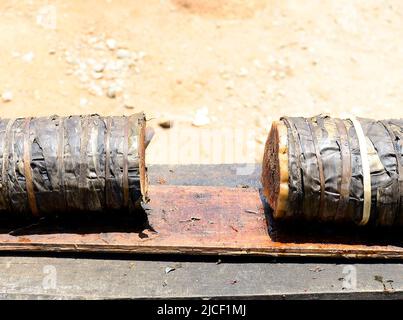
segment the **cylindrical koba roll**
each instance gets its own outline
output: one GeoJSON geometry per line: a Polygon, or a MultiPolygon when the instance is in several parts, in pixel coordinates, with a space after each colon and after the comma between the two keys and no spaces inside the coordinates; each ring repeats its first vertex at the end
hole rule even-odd
{"type": "Polygon", "coordinates": [[[360,225],[393,226],[403,226],[403,119],[378,121],[360,118],[354,118],[343,120],[320,115],[312,118],[285,117],[273,123],[265,147],[262,172],[263,193],[272,209],[274,218],[288,220],[312,220],[320,222],[353,223],[360,225]]]}
{"type": "Polygon", "coordinates": [[[35,118],[0,119],[0,211],[18,215],[42,216],[66,212],[85,211],[104,212],[124,210],[133,211],[147,197],[147,180],[145,162],[145,117],[143,113],[128,116],[114,117],[103,117],[96,115],[60,117],[56,116],[35,118]]]}

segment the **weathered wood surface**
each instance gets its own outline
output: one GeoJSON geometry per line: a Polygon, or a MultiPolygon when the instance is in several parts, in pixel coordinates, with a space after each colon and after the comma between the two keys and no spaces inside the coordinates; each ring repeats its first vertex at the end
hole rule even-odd
{"type": "Polygon", "coordinates": [[[217,258],[189,261],[189,257],[182,259],[171,257],[158,260],[110,256],[106,257],[81,257],[80,259],[69,257],[12,257],[2,256],[0,260],[1,275],[0,280],[0,299],[129,299],[160,298],[166,299],[175,298],[200,299],[204,298],[271,299],[403,299],[403,264],[395,263],[350,263],[307,261],[300,263],[293,261],[274,261],[267,259],[256,259],[252,262],[244,258],[230,259],[223,257],[221,263],[217,263],[217,258]],[[349,282],[347,277],[354,272],[357,282],[349,282]],[[166,268],[176,268],[167,274],[166,268]]]}
{"type": "Polygon", "coordinates": [[[270,237],[262,204],[257,190],[253,188],[246,189],[242,188],[187,186],[167,186],[159,185],[150,187],[149,193],[151,200],[147,211],[150,223],[155,231],[149,229],[128,231],[127,225],[122,233],[118,227],[115,231],[110,220],[104,225],[98,225],[96,229],[84,230],[81,222],[75,227],[60,229],[53,226],[39,225],[32,229],[20,230],[17,237],[4,232],[0,236],[0,251],[57,251],[80,252],[100,252],[186,254],[252,255],[275,256],[375,258],[403,259],[403,244],[394,242],[388,243],[384,239],[378,243],[375,239],[365,245],[366,239],[349,236],[329,238],[321,237],[299,237],[289,234],[277,241],[270,237]]]}
{"type": "MultiPolygon", "coordinates": [[[[381,299],[403,299],[403,264],[388,260],[373,260],[369,263],[356,260],[289,258],[278,258],[247,256],[231,257],[221,256],[218,264],[218,257],[211,256],[134,255],[124,254],[86,253],[79,254],[25,253],[3,252],[0,258],[0,266],[2,273],[0,280],[0,297],[4,299],[40,299],[165,298],[210,298],[283,299],[291,298],[306,299],[358,299],[362,298],[381,299]],[[354,270],[357,277],[357,287],[344,288],[348,273],[354,270]],[[54,287],[44,286],[52,271],[56,271],[56,282],[54,287]],[[165,273],[166,267],[176,267],[175,271],[165,273]]],[[[248,185],[254,188],[258,187],[261,165],[256,165],[249,175],[234,175],[239,164],[225,165],[149,166],[150,182],[155,184],[162,179],[173,185],[214,185],[222,187],[234,187],[238,185],[248,185]]]]}

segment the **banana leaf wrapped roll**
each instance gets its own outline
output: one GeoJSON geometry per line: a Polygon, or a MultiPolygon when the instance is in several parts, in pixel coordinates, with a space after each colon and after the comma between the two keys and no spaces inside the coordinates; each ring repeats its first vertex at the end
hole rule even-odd
{"type": "Polygon", "coordinates": [[[145,114],[139,113],[130,116],[104,117],[97,115],[86,115],[62,117],[55,116],[47,117],[11,119],[0,119],[0,211],[15,216],[25,217],[30,216],[39,217],[61,213],[84,212],[108,212],[121,211],[134,212],[142,202],[147,200],[147,179],[145,163],[145,114]]]}
{"type": "Polygon", "coordinates": [[[273,123],[265,147],[262,172],[263,193],[272,209],[274,218],[285,220],[299,220],[360,225],[385,226],[403,226],[403,119],[377,121],[363,118],[337,119],[328,116],[320,115],[312,118],[292,117],[284,117],[273,123]]]}

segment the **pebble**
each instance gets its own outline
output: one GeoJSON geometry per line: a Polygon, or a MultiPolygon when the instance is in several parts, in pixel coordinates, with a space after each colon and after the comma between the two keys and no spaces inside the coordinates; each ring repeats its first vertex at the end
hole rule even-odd
{"type": "Polygon", "coordinates": [[[263,67],[263,66],[260,60],[256,59],[253,61],[254,66],[259,69],[263,67]]]}
{"type": "Polygon", "coordinates": [[[34,58],[34,56],[33,52],[29,52],[25,54],[22,57],[22,59],[26,62],[32,62],[33,58],[34,58]]]}
{"type": "Polygon", "coordinates": [[[226,73],[222,72],[224,73],[220,73],[221,78],[225,80],[229,80],[230,78],[230,74],[226,73]]]}
{"type": "Polygon", "coordinates": [[[89,80],[89,78],[87,74],[85,73],[78,73],[78,77],[80,82],[84,84],[88,82],[89,80]]]}
{"type": "Polygon", "coordinates": [[[88,44],[93,45],[98,42],[98,38],[95,36],[93,36],[88,39],[88,44]]]}
{"type": "MultiPolygon", "coordinates": [[[[97,36],[93,35],[82,41],[82,43],[69,50],[64,50],[64,55],[63,59],[71,65],[65,74],[74,74],[81,83],[81,88],[85,89],[91,94],[95,96],[104,96],[112,99],[119,98],[119,102],[124,108],[132,109],[136,105],[136,101],[127,101],[124,97],[124,91],[129,72],[131,76],[133,73],[137,74],[141,72],[139,65],[147,54],[143,51],[139,51],[133,52],[129,49],[119,45],[115,39],[101,35],[97,36]],[[84,49],[88,48],[88,44],[91,46],[89,54],[84,49]],[[99,48],[102,52],[95,50],[99,48]]],[[[80,105],[86,104],[80,101],[80,105]]]]}
{"type": "Polygon", "coordinates": [[[104,50],[105,48],[105,47],[104,43],[100,42],[101,43],[96,43],[93,47],[94,49],[99,50],[104,50]]]}
{"type": "Polygon", "coordinates": [[[139,60],[143,59],[146,55],[147,54],[143,51],[139,51],[138,53],[137,51],[136,58],[139,60]]]}
{"type": "Polygon", "coordinates": [[[112,98],[116,98],[117,95],[122,92],[122,89],[118,86],[114,84],[113,84],[111,85],[110,85],[107,91],[107,95],[108,97],[114,99],[112,98]]]}
{"type": "Polygon", "coordinates": [[[107,39],[106,42],[106,44],[109,50],[115,50],[117,46],[117,43],[115,39],[107,39]]]}
{"type": "Polygon", "coordinates": [[[245,68],[241,68],[239,71],[238,75],[241,77],[246,77],[248,74],[248,70],[245,68]]]}
{"type": "Polygon", "coordinates": [[[208,125],[210,122],[210,120],[208,116],[208,108],[206,107],[204,107],[197,110],[193,121],[192,124],[194,126],[198,127],[208,125]]]}
{"type": "Polygon", "coordinates": [[[13,99],[13,95],[12,92],[8,91],[6,91],[2,93],[1,97],[4,103],[5,102],[9,102],[13,99]]]}
{"type": "Polygon", "coordinates": [[[87,106],[88,104],[88,100],[86,98],[82,97],[81,96],[80,101],[79,103],[81,107],[87,106]]]}
{"type": "Polygon", "coordinates": [[[235,89],[234,88],[234,84],[235,85],[233,80],[228,80],[225,85],[225,88],[229,90],[235,89]]]}
{"type": "Polygon", "coordinates": [[[100,72],[93,72],[92,74],[92,78],[96,80],[98,80],[102,78],[103,76],[104,75],[100,72]]]}
{"type": "Polygon", "coordinates": [[[117,56],[117,58],[122,59],[126,59],[131,57],[129,56],[131,56],[129,51],[125,49],[119,49],[116,54],[117,56]]]}
{"type": "Polygon", "coordinates": [[[133,105],[125,103],[124,106],[125,108],[131,110],[135,108],[133,105]]]}
{"type": "Polygon", "coordinates": [[[173,121],[171,120],[165,120],[163,121],[162,121],[158,123],[161,128],[165,129],[169,129],[173,127],[173,121]]]}
{"type": "Polygon", "coordinates": [[[78,67],[80,68],[78,69],[85,70],[87,69],[87,64],[84,62],[79,62],[78,67]]]}
{"type": "Polygon", "coordinates": [[[73,57],[69,55],[66,55],[65,59],[68,64],[77,64],[77,60],[73,57]]]}
{"type": "Polygon", "coordinates": [[[104,71],[105,67],[105,65],[101,63],[96,63],[95,65],[94,63],[93,69],[96,73],[100,73],[104,71]]]}
{"type": "Polygon", "coordinates": [[[101,96],[103,95],[103,91],[101,87],[98,85],[94,83],[92,83],[90,84],[88,89],[90,93],[96,96],[101,96]]]}
{"type": "Polygon", "coordinates": [[[171,267],[166,267],[165,270],[166,275],[167,274],[171,272],[177,270],[175,268],[171,267]]]}
{"type": "MultiPolygon", "coordinates": [[[[129,94],[128,93],[124,93],[122,97],[123,99],[123,106],[128,109],[134,109],[136,104],[136,100],[129,94]]],[[[125,83],[122,83],[122,87],[124,84],[125,83]]]]}
{"type": "Polygon", "coordinates": [[[105,69],[108,71],[116,71],[118,69],[117,65],[115,61],[111,60],[112,61],[108,61],[105,66],[105,69]]]}

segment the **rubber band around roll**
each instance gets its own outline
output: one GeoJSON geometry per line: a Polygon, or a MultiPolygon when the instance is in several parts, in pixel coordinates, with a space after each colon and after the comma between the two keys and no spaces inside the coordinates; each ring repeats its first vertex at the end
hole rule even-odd
{"type": "MultiPolygon", "coordinates": [[[[396,144],[394,142],[393,146],[395,153],[397,163],[398,183],[399,192],[396,194],[400,195],[400,189],[403,184],[403,164],[400,158],[399,151],[396,144]]],[[[393,142],[395,139],[395,135],[389,126],[386,122],[387,121],[380,121],[388,133],[393,142]]],[[[401,204],[401,198],[399,195],[397,198],[397,207],[400,208],[401,204]]]]}
{"type": "Polygon", "coordinates": [[[39,212],[37,206],[33,183],[31,167],[30,142],[29,144],[30,132],[30,124],[31,118],[26,118],[24,124],[24,131],[23,154],[23,158],[24,170],[26,189],[28,200],[28,202],[32,215],[39,216],[39,212]]]}
{"type": "Polygon", "coordinates": [[[348,132],[343,120],[339,119],[336,119],[336,124],[339,135],[340,141],[341,165],[341,175],[340,190],[339,192],[340,196],[340,200],[337,209],[336,218],[343,216],[348,204],[350,194],[351,174],[352,170],[351,163],[351,152],[349,143],[348,138],[348,132]]]}
{"type": "Polygon", "coordinates": [[[110,187],[110,138],[110,134],[112,122],[112,120],[109,116],[107,119],[106,117],[106,122],[105,143],[105,204],[106,208],[110,207],[109,203],[110,187]]]}
{"type": "Polygon", "coordinates": [[[359,224],[363,226],[367,224],[370,218],[371,210],[371,178],[369,162],[368,158],[366,138],[362,128],[361,124],[358,119],[354,117],[350,117],[349,119],[352,123],[356,132],[360,150],[361,161],[362,165],[363,179],[363,184],[364,198],[362,218],[359,224]]]}
{"type": "Polygon", "coordinates": [[[7,195],[5,197],[8,209],[9,210],[11,210],[11,206],[10,199],[7,194],[8,192],[8,179],[6,179],[6,173],[8,168],[9,158],[9,144],[10,144],[9,140],[12,127],[15,122],[15,120],[9,120],[6,127],[5,134],[5,139],[4,137],[5,144],[3,154],[2,163],[2,193],[7,195]],[[5,192],[3,192],[4,189],[5,192]]]}
{"type": "MultiPolygon", "coordinates": [[[[82,127],[82,137],[81,135],[82,140],[80,144],[80,154],[79,177],[79,182],[78,187],[84,189],[85,189],[87,171],[88,165],[86,160],[89,134],[89,126],[88,122],[89,116],[84,116],[81,123],[82,127]]],[[[86,210],[87,206],[86,196],[85,192],[80,192],[81,199],[81,203],[80,205],[81,209],[86,210]]]]}
{"type": "Polygon", "coordinates": [[[138,151],[139,161],[140,186],[140,187],[142,195],[142,200],[143,202],[147,202],[149,201],[148,194],[148,186],[146,169],[145,160],[145,148],[146,150],[145,139],[146,119],[142,120],[138,120],[144,122],[139,127],[140,132],[139,133],[139,137],[140,139],[138,151]]]}
{"type": "Polygon", "coordinates": [[[129,119],[131,118],[126,117],[125,120],[124,132],[123,159],[123,174],[122,178],[123,200],[123,206],[126,207],[128,206],[129,196],[129,189],[128,168],[128,159],[129,137],[129,126],[130,122],[129,119]]]}
{"type": "Polygon", "coordinates": [[[308,120],[305,120],[308,124],[310,132],[311,132],[312,140],[318,165],[319,172],[320,188],[320,200],[319,205],[318,214],[319,218],[321,216],[323,212],[325,193],[325,180],[323,166],[322,159],[319,147],[318,141],[315,134],[312,122],[308,120]]]}
{"type": "Polygon", "coordinates": [[[59,135],[57,151],[58,163],[57,161],[58,166],[59,178],[59,187],[60,191],[65,207],[67,207],[66,195],[65,195],[64,174],[64,122],[63,118],[59,118],[59,135]]]}
{"type": "MultiPolygon", "coordinates": [[[[294,150],[296,163],[298,168],[302,168],[301,159],[301,147],[298,133],[294,126],[287,117],[283,117],[279,119],[286,125],[288,131],[289,137],[289,143],[293,143],[295,149],[294,150]]],[[[295,172],[297,179],[293,179],[290,175],[290,181],[292,181],[296,190],[295,194],[296,206],[292,206],[287,212],[287,216],[293,216],[296,211],[300,217],[304,214],[301,209],[303,201],[302,181],[301,172],[295,172]]],[[[290,171],[292,171],[290,167],[290,171]]]]}

